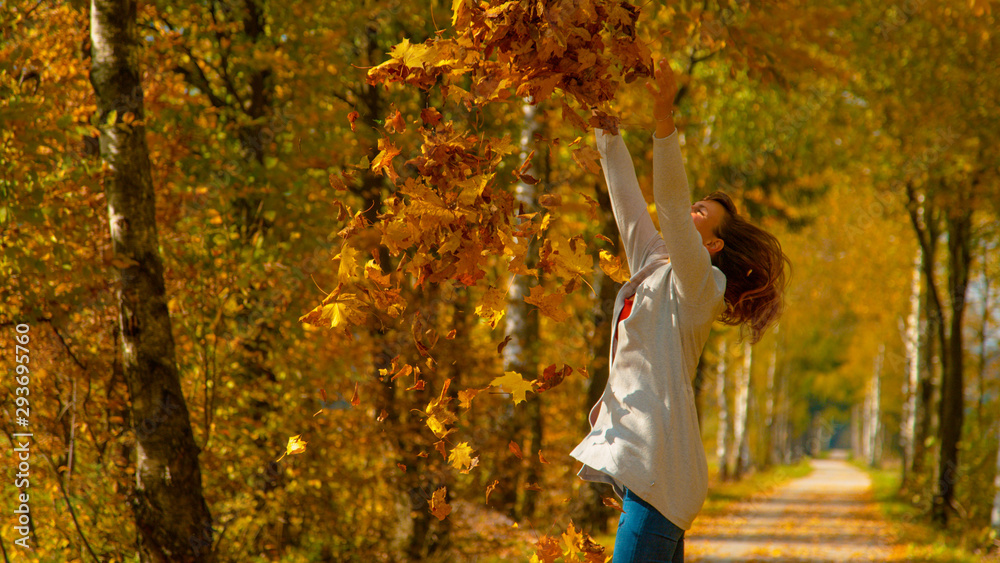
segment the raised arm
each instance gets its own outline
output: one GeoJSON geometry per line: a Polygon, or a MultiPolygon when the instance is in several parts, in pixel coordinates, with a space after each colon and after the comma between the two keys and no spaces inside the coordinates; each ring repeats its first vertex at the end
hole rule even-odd
{"type": "Polygon", "coordinates": [[[654,115],[657,125],[654,141],[653,191],[662,235],[673,266],[673,274],[682,302],[697,304],[706,299],[719,294],[713,274],[710,255],[691,217],[691,194],[680,150],[678,136],[672,117],[673,101],[676,94],[676,82],[672,70],[666,61],[662,60],[656,72],[656,87],[646,84],[654,98],[654,115]]]}
{"type": "Polygon", "coordinates": [[[624,245],[630,270],[633,274],[641,268],[656,249],[662,249],[662,241],[649,215],[646,202],[642,195],[637,179],[632,159],[624,142],[619,135],[608,135],[603,130],[595,129],[596,143],[609,192],[613,210],[624,245]]]}

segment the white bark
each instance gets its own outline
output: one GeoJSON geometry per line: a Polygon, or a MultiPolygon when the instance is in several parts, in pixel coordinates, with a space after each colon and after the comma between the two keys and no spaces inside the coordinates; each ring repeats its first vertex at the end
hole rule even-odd
{"type": "Polygon", "coordinates": [[[880,422],[881,416],[881,377],[885,348],[884,344],[880,344],[874,363],[873,372],[865,402],[864,423],[863,427],[864,439],[863,447],[866,461],[870,466],[875,467],[879,464],[881,455],[881,426],[880,422]]]}
{"type": "Polygon", "coordinates": [[[752,364],[752,347],[747,341],[744,346],[744,359],[742,369],[738,370],[738,375],[734,408],[734,440],[733,453],[738,456],[734,465],[736,477],[739,478],[746,470],[749,463],[749,449],[747,432],[749,407],[750,376],[752,364]]]}
{"type": "Polygon", "coordinates": [[[769,463],[774,464],[778,463],[779,454],[777,449],[778,435],[778,430],[774,422],[776,383],[775,379],[776,375],[778,343],[777,335],[780,325],[776,325],[774,331],[775,338],[767,371],[766,386],[765,413],[765,427],[763,430],[766,434],[768,438],[768,455],[769,463]]]}
{"type": "MultiPolygon", "coordinates": [[[[505,324],[506,334],[512,337],[503,350],[504,371],[522,369],[526,349],[537,335],[528,334],[532,328],[528,318],[530,314],[529,307],[522,299],[530,293],[529,276],[515,276],[511,283],[508,293],[508,304],[505,314],[505,324]]],[[[520,141],[521,159],[526,159],[532,150],[533,136],[537,128],[536,107],[527,102],[522,105],[523,119],[520,141]]],[[[537,197],[535,186],[520,181],[515,188],[516,202],[527,210],[533,209],[536,205],[537,197]]]]}
{"type": "Polygon", "coordinates": [[[920,383],[920,327],[921,307],[922,251],[918,248],[915,259],[911,284],[910,313],[907,319],[906,332],[904,345],[908,366],[908,372],[903,384],[903,408],[901,430],[901,438],[903,453],[903,468],[904,480],[912,468],[915,450],[915,442],[917,423],[917,400],[920,383]]]}
{"type": "Polygon", "coordinates": [[[717,399],[719,423],[717,435],[717,446],[716,453],[720,468],[720,473],[724,478],[728,478],[729,443],[728,439],[730,426],[728,404],[726,396],[727,345],[724,339],[720,342],[719,359],[717,366],[717,399]]]}

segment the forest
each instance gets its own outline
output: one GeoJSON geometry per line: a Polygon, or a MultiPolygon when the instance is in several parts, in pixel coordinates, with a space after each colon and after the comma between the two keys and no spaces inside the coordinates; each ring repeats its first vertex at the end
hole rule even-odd
{"type": "Polygon", "coordinates": [[[713,486],[846,448],[856,464],[898,474],[898,496],[918,521],[986,555],[1000,550],[1000,4],[995,0],[727,0],[632,3],[627,0],[339,0],[334,2],[251,0],[15,0],[0,2],[0,336],[5,454],[0,545],[5,561],[282,562],[305,561],[605,561],[593,539],[613,532],[621,507],[608,485],[584,482],[569,453],[589,430],[588,413],[607,385],[614,299],[629,272],[594,142],[594,128],[622,132],[655,222],[651,185],[654,118],[646,85],[656,60],[667,58],[679,79],[674,115],[694,200],[723,189],[751,221],[777,236],[791,264],[783,316],[756,344],[737,328],[716,323],[701,356],[693,389],[713,486]]]}

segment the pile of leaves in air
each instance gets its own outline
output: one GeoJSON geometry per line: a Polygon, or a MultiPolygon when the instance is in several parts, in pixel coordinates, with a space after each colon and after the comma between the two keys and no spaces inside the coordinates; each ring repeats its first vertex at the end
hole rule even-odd
{"type": "MultiPolygon", "coordinates": [[[[562,300],[593,272],[594,258],[582,236],[566,237],[548,229],[552,216],[563,204],[558,194],[540,194],[541,213],[521,213],[512,191],[516,182],[538,183],[529,173],[532,155],[517,157],[522,148],[508,137],[477,130],[466,116],[491,104],[507,104],[517,108],[527,100],[559,108],[564,118],[584,133],[592,125],[616,130],[618,120],[601,109],[624,82],[651,72],[651,55],[634,33],[639,10],[622,0],[519,0],[489,4],[472,0],[455,0],[451,36],[440,35],[417,45],[404,40],[389,51],[390,59],[368,71],[368,81],[374,87],[394,85],[429,90],[443,98],[440,107],[425,107],[406,115],[394,106],[385,117],[376,157],[330,178],[333,188],[346,191],[359,174],[381,174],[391,186],[375,224],[341,204],[341,220],[346,219],[338,261],[338,284],[317,307],[301,318],[302,322],[350,333],[350,328],[372,321],[410,323],[418,353],[429,361],[436,336],[427,339],[418,312],[407,321],[401,285],[423,286],[452,280],[466,286],[481,286],[475,313],[495,328],[506,311],[505,288],[486,286],[486,271],[499,271],[501,281],[513,275],[545,276],[548,283],[534,286],[524,300],[558,323],[567,317],[562,300]],[[377,262],[379,246],[398,259],[394,270],[377,262]],[[537,264],[528,268],[529,240],[539,237],[537,264]],[[400,136],[415,131],[421,142],[408,151],[400,136]],[[516,158],[520,165],[502,171],[502,162],[516,158]]],[[[439,440],[435,447],[452,466],[468,474],[479,462],[468,442],[460,442],[447,453],[444,440],[458,419],[447,393],[449,381],[423,412],[428,427],[439,440]]],[[[503,388],[517,402],[525,400],[526,391],[543,392],[561,383],[574,368],[552,366],[535,377],[508,372],[490,382],[489,387],[503,388]]],[[[410,391],[424,389],[420,365],[397,364],[396,358],[380,377],[411,381],[410,391]]],[[[599,173],[596,150],[578,145],[572,158],[593,173],[599,173]]],[[[447,517],[446,491],[441,488],[428,507],[439,518],[447,517]]],[[[622,266],[610,254],[602,253],[600,264],[617,279],[622,266]]],[[[467,410],[479,389],[471,388],[458,392],[459,402],[467,410]]],[[[596,220],[596,202],[589,200],[591,217],[596,220]]],[[[354,112],[348,118],[353,129],[359,116],[354,112]]]]}
{"type": "MultiPolygon", "coordinates": [[[[394,107],[385,118],[385,127],[375,158],[362,164],[372,173],[385,175],[394,188],[377,223],[369,226],[358,211],[340,234],[343,242],[338,273],[341,283],[302,321],[320,326],[345,329],[364,322],[371,314],[397,319],[406,308],[397,288],[402,277],[381,274],[385,266],[370,260],[362,267],[359,259],[364,252],[377,256],[374,247],[357,242],[354,236],[373,227],[380,234],[379,242],[394,256],[404,256],[395,270],[418,285],[454,280],[469,287],[482,281],[487,267],[505,267],[511,274],[537,276],[541,270],[562,288],[551,294],[538,287],[525,299],[557,322],[565,319],[560,302],[593,268],[593,259],[582,237],[544,239],[537,269],[525,266],[530,239],[544,236],[551,215],[544,213],[519,215],[511,189],[515,182],[537,183],[529,173],[531,154],[508,175],[498,173],[502,161],[521,150],[508,136],[499,137],[471,129],[465,116],[451,121],[448,108],[462,106],[470,110],[493,104],[520,104],[524,98],[536,104],[547,101],[560,107],[564,118],[584,132],[592,125],[615,130],[618,121],[599,106],[613,98],[621,83],[651,72],[651,54],[634,33],[639,10],[623,0],[517,0],[489,4],[472,0],[455,0],[451,37],[438,36],[416,45],[405,39],[389,51],[390,59],[370,70],[367,78],[373,86],[396,84],[440,92],[446,103],[440,108],[426,107],[409,116],[394,107]],[[394,139],[415,126],[422,143],[407,154],[394,139]],[[505,257],[507,264],[498,264],[491,257],[505,257]],[[404,173],[400,174],[398,157],[403,157],[404,173]],[[586,122],[579,113],[592,114],[586,122]]],[[[476,311],[494,327],[504,313],[503,291],[488,287],[476,311]]],[[[573,155],[577,162],[596,174],[596,150],[579,145],[573,155]]],[[[356,179],[353,171],[331,176],[331,185],[341,190],[356,179]]],[[[539,202],[551,213],[563,205],[558,196],[542,195],[539,202]]],[[[601,265],[616,269],[612,261],[602,256],[601,265]]],[[[353,128],[357,113],[349,116],[353,128]]]]}

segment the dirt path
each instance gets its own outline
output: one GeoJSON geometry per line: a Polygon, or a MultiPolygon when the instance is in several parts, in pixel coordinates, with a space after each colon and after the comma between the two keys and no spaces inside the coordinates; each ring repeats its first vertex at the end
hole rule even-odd
{"type": "Polygon", "coordinates": [[[783,484],[770,493],[733,505],[730,513],[719,516],[700,515],[686,537],[685,561],[707,563],[737,562],[796,562],[899,561],[893,554],[886,524],[880,518],[870,496],[870,479],[865,473],[838,459],[812,461],[813,471],[809,476],[783,484]]]}

